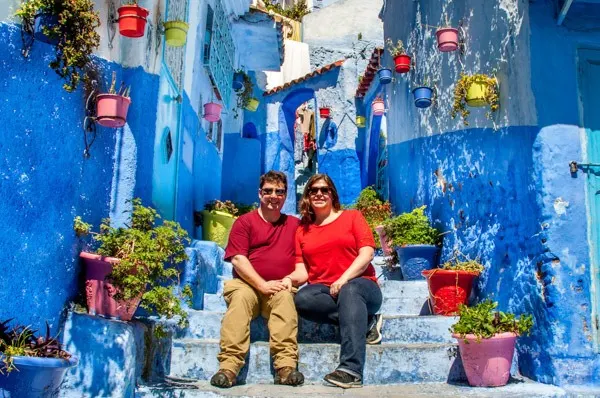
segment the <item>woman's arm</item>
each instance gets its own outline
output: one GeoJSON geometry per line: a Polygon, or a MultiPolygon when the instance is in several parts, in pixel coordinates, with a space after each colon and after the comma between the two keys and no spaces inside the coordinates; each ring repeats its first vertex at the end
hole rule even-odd
{"type": "Polygon", "coordinates": [[[342,275],[339,279],[332,284],[330,288],[330,294],[333,296],[337,296],[342,286],[346,284],[349,280],[353,279],[362,275],[372,261],[374,257],[374,251],[373,247],[368,246],[364,246],[359,249],[359,253],[358,255],[346,271],[342,275]]]}
{"type": "Polygon", "coordinates": [[[308,278],[308,274],[304,263],[297,263],[295,266],[295,270],[291,273],[283,278],[282,281],[286,286],[287,289],[291,291],[291,287],[298,287],[302,285],[306,282],[308,278]],[[288,279],[292,282],[288,284],[288,279]]]}

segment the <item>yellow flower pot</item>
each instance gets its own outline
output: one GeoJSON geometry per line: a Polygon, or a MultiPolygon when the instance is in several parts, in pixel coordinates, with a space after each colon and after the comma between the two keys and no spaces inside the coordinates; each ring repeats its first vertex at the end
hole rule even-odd
{"type": "Polygon", "coordinates": [[[224,212],[205,210],[201,212],[203,221],[202,226],[202,230],[203,240],[207,240],[212,241],[224,248],[228,241],[229,234],[236,217],[224,212]]]}
{"type": "Polygon", "coordinates": [[[259,103],[258,99],[254,98],[251,98],[245,108],[247,110],[251,112],[255,112],[257,109],[259,105],[259,103]]]}
{"type": "Polygon", "coordinates": [[[471,107],[482,107],[488,104],[485,98],[486,92],[488,89],[488,87],[484,80],[475,80],[468,88],[465,100],[467,104],[471,107]]]}
{"type": "Polygon", "coordinates": [[[170,46],[175,47],[180,47],[186,44],[187,33],[189,26],[186,22],[180,21],[169,21],[164,23],[166,43],[170,46]]]}
{"type": "Polygon", "coordinates": [[[356,123],[357,127],[362,128],[366,126],[366,120],[364,116],[357,116],[356,119],[356,123]]]}

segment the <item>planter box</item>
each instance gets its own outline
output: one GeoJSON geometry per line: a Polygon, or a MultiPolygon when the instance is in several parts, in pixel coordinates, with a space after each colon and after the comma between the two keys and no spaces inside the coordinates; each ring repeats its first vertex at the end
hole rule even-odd
{"type": "Polygon", "coordinates": [[[11,372],[6,374],[0,374],[0,393],[3,397],[26,398],[24,397],[49,398],[53,398],[59,396],[60,387],[67,369],[78,364],[78,359],[74,357],[67,359],[14,356],[12,358],[17,370],[11,372]]]}

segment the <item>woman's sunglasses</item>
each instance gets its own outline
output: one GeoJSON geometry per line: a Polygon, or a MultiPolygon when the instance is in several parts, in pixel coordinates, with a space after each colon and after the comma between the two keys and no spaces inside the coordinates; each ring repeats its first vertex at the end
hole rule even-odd
{"type": "Polygon", "coordinates": [[[329,195],[331,191],[331,188],[329,187],[310,187],[308,190],[309,194],[311,195],[315,195],[320,192],[324,195],[329,195]]]}

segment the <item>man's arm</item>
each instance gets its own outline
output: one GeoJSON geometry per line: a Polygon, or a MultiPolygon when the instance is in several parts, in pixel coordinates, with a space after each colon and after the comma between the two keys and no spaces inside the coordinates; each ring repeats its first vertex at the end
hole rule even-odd
{"type": "Polygon", "coordinates": [[[232,264],[237,274],[245,281],[261,293],[266,295],[273,294],[285,289],[287,287],[280,281],[265,281],[255,270],[247,257],[243,255],[237,254],[231,260],[232,264]]]}

